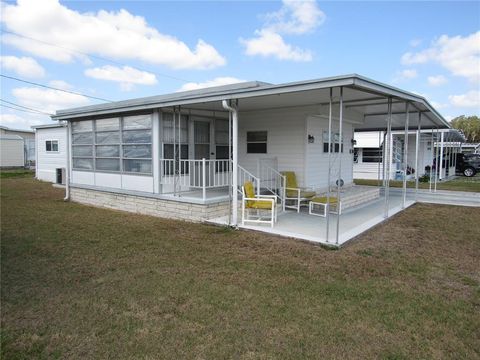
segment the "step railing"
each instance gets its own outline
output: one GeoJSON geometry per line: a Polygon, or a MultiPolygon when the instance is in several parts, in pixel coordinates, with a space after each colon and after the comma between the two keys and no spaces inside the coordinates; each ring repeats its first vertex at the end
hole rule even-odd
{"type": "Polygon", "coordinates": [[[281,202],[283,210],[285,210],[286,184],[286,177],[277,170],[265,164],[260,164],[259,169],[260,187],[275,195],[277,195],[281,202]]]}
{"type": "Polygon", "coordinates": [[[241,189],[243,185],[244,187],[245,182],[249,181],[253,183],[255,190],[256,194],[259,195],[260,193],[260,179],[244,168],[239,165],[238,168],[238,188],[237,190],[241,195],[242,193],[241,189]]]}

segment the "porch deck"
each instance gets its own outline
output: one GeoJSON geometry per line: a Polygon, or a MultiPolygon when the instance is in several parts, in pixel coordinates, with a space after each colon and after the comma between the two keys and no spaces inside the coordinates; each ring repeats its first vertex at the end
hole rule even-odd
{"type": "MultiPolygon", "coordinates": [[[[300,213],[288,210],[278,215],[278,220],[273,229],[267,225],[240,225],[241,228],[265,232],[287,237],[292,237],[326,245],[340,246],[365,231],[385,220],[384,216],[385,202],[383,194],[376,200],[372,201],[345,209],[340,216],[340,224],[338,245],[335,243],[336,233],[337,215],[330,214],[329,227],[329,238],[326,237],[326,230],[327,222],[325,218],[309,215],[307,209],[303,209],[300,213]]],[[[391,194],[389,197],[389,217],[402,210],[401,206],[402,200],[401,194],[391,194]]],[[[218,218],[212,220],[213,223],[226,225],[226,218],[218,218]]],[[[406,203],[406,208],[414,204],[413,197],[408,197],[406,203]]]]}

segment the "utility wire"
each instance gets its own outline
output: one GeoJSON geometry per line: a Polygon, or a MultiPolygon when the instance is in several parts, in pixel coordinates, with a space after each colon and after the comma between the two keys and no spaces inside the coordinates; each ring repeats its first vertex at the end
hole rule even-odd
{"type": "Polygon", "coordinates": [[[17,108],[3,104],[0,104],[0,107],[3,107],[15,110],[16,111],[20,111],[33,114],[39,115],[41,113],[34,111],[26,110],[19,108],[17,108]]]}
{"type": "Polygon", "coordinates": [[[148,69],[145,69],[135,66],[128,65],[105,57],[90,54],[74,49],[51,43],[24,35],[12,31],[1,29],[2,32],[14,35],[23,38],[45,44],[50,46],[59,48],[68,51],[80,54],[89,57],[95,58],[103,61],[122,66],[128,66],[134,68],[138,70],[145,71],[152,73],[161,77],[164,77],[186,83],[191,82],[191,81],[162,73],[155,72],[148,69]]]}
{"type": "MultiPolygon", "coordinates": [[[[35,112],[46,115],[52,116],[53,114],[43,111],[29,107],[17,104],[3,99],[0,99],[0,101],[20,108],[26,109],[31,112],[35,112]]],[[[3,106],[11,108],[11,106],[0,104],[2,106],[3,106]]],[[[15,109],[18,110],[22,110],[20,109],[15,109]]]]}
{"type": "Polygon", "coordinates": [[[81,93],[63,89],[53,87],[29,81],[18,78],[0,74],[0,76],[6,78],[25,83],[45,88],[51,89],[68,93],[90,98],[107,102],[114,102],[111,100],[105,99],[88,95],[81,93]]]}

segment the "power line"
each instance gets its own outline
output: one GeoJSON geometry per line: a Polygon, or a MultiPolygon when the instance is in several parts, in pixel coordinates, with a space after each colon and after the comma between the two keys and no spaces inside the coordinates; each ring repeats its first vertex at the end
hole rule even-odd
{"type": "Polygon", "coordinates": [[[33,114],[39,115],[41,113],[34,111],[26,110],[2,104],[0,104],[1,107],[3,107],[15,110],[16,111],[20,111],[33,114]]]}
{"type": "Polygon", "coordinates": [[[24,35],[12,31],[1,29],[2,32],[11,34],[20,37],[30,40],[45,44],[50,46],[59,48],[68,51],[80,54],[86,56],[98,59],[103,61],[122,66],[128,66],[134,68],[138,70],[149,72],[159,76],[168,78],[182,82],[187,83],[191,81],[162,73],[155,72],[148,69],[144,69],[136,66],[133,66],[123,63],[104,57],[90,54],[74,49],[51,43],[24,35]]]}
{"type": "Polygon", "coordinates": [[[103,101],[108,102],[114,102],[111,100],[105,99],[88,95],[81,93],[68,90],[66,90],[45,85],[17,78],[1,74],[0,75],[0,76],[6,78],[10,79],[29,84],[45,88],[51,89],[68,93],[85,97],[103,101]]]}
{"type": "MultiPolygon", "coordinates": [[[[20,108],[26,109],[31,112],[34,112],[51,116],[55,114],[53,114],[36,109],[29,107],[17,104],[3,99],[0,99],[0,101],[20,108]]],[[[3,106],[11,108],[13,107],[1,104],[0,105],[3,106]]],[[[23,110],[21,109],[15,109],[18,110],[23,110]]]]}

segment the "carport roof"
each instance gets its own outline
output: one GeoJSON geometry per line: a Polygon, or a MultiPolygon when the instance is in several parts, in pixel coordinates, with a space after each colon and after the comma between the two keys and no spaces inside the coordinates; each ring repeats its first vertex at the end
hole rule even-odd
{"type": "MultiPolygon", "coordinates": [[[[363,122],[357,123],[354,127],[359,130],[378,130],[385,129],[387,98],[392,97],[392,129],[401,128],[405,120],[405,102],[409,101],[411,113],[422,113],[422,128],[450,128],[449,124],[425,98],[419,95],[355,74],[274,85],[256,81],[148,97],[127,100],[56,111],[58,112],[51,118],[55,120],[68,120],[159,108],[181,106],[187,109],[193,105],[197,110],[223,111],[220,101],[238,99],[240,111],[248,111],[292,106],[327,105],[329,100],[329,89],[334,87],[334,103],[338,105],[338,88],[343,87],[344,91],[343,98],[345,108],[359,117],[363,117],[363,122]]],[[[410,122],[411,128],[415,128],[418,123],[418,116],[410,115],[410,122]]]]}

